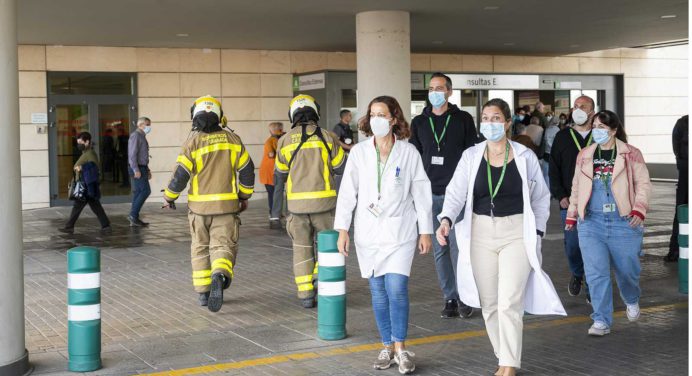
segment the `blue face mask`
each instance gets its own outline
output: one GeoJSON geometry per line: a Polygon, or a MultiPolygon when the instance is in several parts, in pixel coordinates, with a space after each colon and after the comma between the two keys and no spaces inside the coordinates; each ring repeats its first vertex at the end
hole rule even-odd
{"type": "Polygon", "coordinates": [[[145,126],[143,130],[143,131],[145,134],[149,134],[151,131],[151,126],[145,126]]]}
{"type": "Polygon", "coordinates": [[[489,141],[496,142],[501,140],[505,135],[504,123],[481,123],[480,130],[482,135],[489,141]]]}
{"type": "Polygon", "coordinates": [[[433,91],[428,93],[428,98],[430,102],[434,108],[439,108],[443,106],[446,101],[445,94],[444,92],[433,91]]]}
{"type": "Polygon", "coordinates": [[[603,145],[607,143],[610,140],[611,136],[609,135],[609,131],[606,129],[593,128],[592,133],[594,142],[598,143],[599,145],[603,145]]]}

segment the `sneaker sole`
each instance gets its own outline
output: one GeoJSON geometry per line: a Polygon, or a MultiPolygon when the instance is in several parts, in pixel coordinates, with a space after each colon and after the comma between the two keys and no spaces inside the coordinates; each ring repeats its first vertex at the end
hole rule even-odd
{"type": "Polygon", "coordinates": [[[223,283],[221,278],[213,278],[212,279],[210,295],[208,301],[208,307],[209,311],[214,312],[218,312],[221,308],[223,304],[223,283]]]}
{"type": "Polygon", "coordinates": [[[587,333],[591,336],[601,337],[606,335],[609,334],[610,334],[610,329],[607,329],[602,332],[594,332],[590,331],[587,333]]]}
{"type": "Polygon", "coordinates": [[[408,370],[402,370],[402,369],[400,366],[398,369],[399,373],[403,375],[404,374],[409,374],[414,372],[416,367],[415,366],[411,369],[407,371],[408,370]]]}
{"type": "Polygon", "coordinates": [[[639,312],[636,317],[632,317],[628,315],[627,316],[629,322],[635,322],[639,320],[641,312],[640,314],[639,312]]]}
{"type": "Polygon", "coordinates": [[[473,313],[473,309],[470,313],[466,314],[461,313],[460,316],[460,317],[465,318],[470,318],[472,317],[474,312],[473,313]]]}
{"type": "Polygon", "coordinates": [[[389,369],[391,366],[392,362],[390,359],[390,363],[386,366],[383,366],[373,365],[373,368],[376,370],[382,370],[389,369]]]}

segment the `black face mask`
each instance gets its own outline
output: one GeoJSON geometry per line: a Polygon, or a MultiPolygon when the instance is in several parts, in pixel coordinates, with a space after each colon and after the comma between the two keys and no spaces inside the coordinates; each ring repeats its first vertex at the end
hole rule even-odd
{"type": "Polygon", "coordinates": [[[86,149],[86,145],[84,144],[77,144],[77,149],[80,151],[84,151],[86,149]]]}
{"type": "Polygon", "coordinates": [[[196,115],[193,120],[193,130],[198,130],[206,133],[210,133],[221,130],[219,118],[215,113],[211,112],[204,112],[196,115]]]}

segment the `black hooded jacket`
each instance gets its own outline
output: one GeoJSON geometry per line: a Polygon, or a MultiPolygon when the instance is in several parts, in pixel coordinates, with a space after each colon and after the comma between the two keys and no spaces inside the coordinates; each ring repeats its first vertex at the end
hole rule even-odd
{"type": "Polygon", "coordinates": [[[416,147],[421,155],[424,167],[432,185],[432,194],[437,195],[444,195],[446,188],[452,177],[463,152],[478,142],[478,138],[472,116],[467,112],[461,110],[455,105],[450,103],[446,112],[440,116],[433,114],[431,106],[426,106],[421,115],[416,116],[412,121],[410,142],[416,147]],[[432,119],[437,137],[442,136],[448,116],[450,117],[446,132],[440,141],[440,149],[438,153],[438,146],[431,128],[430,119],[432,119]],[[432,165],[432,156],[440,156],[444,158],[444,165],[432,165]]]}

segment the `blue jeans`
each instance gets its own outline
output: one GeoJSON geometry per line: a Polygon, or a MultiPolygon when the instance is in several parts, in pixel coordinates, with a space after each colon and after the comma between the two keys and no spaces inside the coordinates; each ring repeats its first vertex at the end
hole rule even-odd
{"type": "Polygon", "coordinates": [[[544,159],[540,159],[540,164],[543,176],[547,186],[549,190],[550,188],[549,167],[549,162],[544,159]]]}
{"type": "Polygon", "coordinates": [[[269,212],[270,216],[271,216],[273,205],[274,185],[269,185],[265,184],[265,187],[267,192],[268,202],[269,212]]]}
{"type": "Polygon", "coordinates": [[[382,276],[369,278],[369,282],[372,299],[373,310],[377,326],[381,336],[382,342],[385,346],[389,346],[394,342],[401,342],[406,341],[409,311],[408,284],[408,277],[400,274],[391,273],[382,276]]]}
{"type": "Polygon", "coordinates": [[[628,217],[621,217],[617,209],[611,212],[604,212],[603,204],[614,204],[613,196],[606,190],[602,181],[595,179],[593,185],[593,192],[586,211],[584,220],[579,220],[579,241],[582,247],[582,252],[586,274],[586,278],[590,288],[593,311],[591,318],[595,321],[601,321],[610,327],[612,325],[613,299],[610,266],[614,266],[616,279],[622,300],[627,304],[633,304],[638,303],[640,295],[639,281],[641,269],[639,258],[639,253],[643,237],[643,225],[636,228],[630,227],[628,217]]]}
{"type": "MultiPolygon", "coordinates": [[[[440,287],[446,300],[452,299],[459,300],[456,279],[456,269],[459,251],[456,240],[455,231],[451,231],[449,237],[447,246],[441,246],[434,235],[432,236],[433,240],[433,254],[440,287]]],[[[435,231],[440,225],[437,216],[441,213],[444,202],[444,195],[433,195],[433,205],[432,210],[434,229],[435,231]]],[[[463,218],[463,210],[461,216],[463,218]]]]}
{"type": "Polygon", "coordinates": [[[131,169],[128,170],[133,182],[133,194],[132,205],[130,215],[133,219],[138,219],[140,211],[144,203],[151,193],[148,175],[149,175],[149,170],[147,166],[138,166],[142,176],[138,179],[134,178],[134,171],[131,169]]]}
{"type": "MultiPolygon", "coordinates": [[[[582,258],[582,253],[580,247],[579,236],[579,232],[577,228],[570,231],[564,231],[564,247],[568,262],[569,267],[572,274],[573,275],[579,278],[583,278],[584,274],[584,264],[582,258]]],[[[560,211],[563,227],[564,229],[567,212],[567,209],[561,209],[560,211]]]]}

